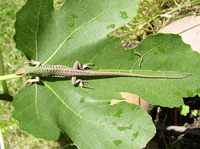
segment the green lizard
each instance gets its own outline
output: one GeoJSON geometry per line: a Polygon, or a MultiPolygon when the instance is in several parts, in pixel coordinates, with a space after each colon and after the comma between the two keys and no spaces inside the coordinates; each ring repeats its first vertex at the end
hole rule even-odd
{"type": "Polygon", "coordinates": [[[18,75],[25,75],[34,76],[37,78],[27,80],[27,83],[36,83],[40,81],[39,77],[47,77],[67,78],[71,78],[72,83],[75,87],[76,86],[84,87],[84,83],[81,79],[77,79],[77,77],[107,77],[132,77],[147,78],[151,78],[170,79],[182,79],[187,77],[191,75],[190,73],[186,73],[178,75],[179,76],[169,75],[165,76],[157,75],[153,75],[137,74],[125,72],[120,72],[98,71],[87,70],[87,68],[91,68],[92,66],[92,64],[83,64],[83,65],[78,61],[77,60],[72,68],[62,65],[41,65],[41,62],[31,61],[31,65],[35,65],[35,67],[29,66],[31,67],[23,67],[17,70],[16,73],[18,75]]]}

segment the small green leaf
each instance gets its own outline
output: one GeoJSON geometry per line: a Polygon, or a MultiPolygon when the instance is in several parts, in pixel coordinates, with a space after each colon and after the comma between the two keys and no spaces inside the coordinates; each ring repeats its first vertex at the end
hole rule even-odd
{"type": "Polygon", "coordinates": [[[186,116],[190,111],[190,107],[187,105],[182,105],[180,110],[180,114],[183,116],[186,116]]]}
{"type": "Polygon", "coordinates": [[[191,110],[191,116],[193,117],[197,117],[198,115],[198,110],[191,110]]]}

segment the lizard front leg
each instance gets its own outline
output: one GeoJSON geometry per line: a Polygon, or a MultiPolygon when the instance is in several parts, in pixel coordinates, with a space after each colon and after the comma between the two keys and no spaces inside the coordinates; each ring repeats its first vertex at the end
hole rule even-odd
{"type": "Polygon", "coordinates": [[[42,65],[41,62],[33,60],[30,60],[29,63],[30,65],[35,66],[37,67],[42,65]]]}
{"type": "Polygon", "coordinates": [[[31,85],[31,84],[40,82],[40,78],[38,76],[34,79],[29,79],[25,82],[30,85],[31,85]]]}

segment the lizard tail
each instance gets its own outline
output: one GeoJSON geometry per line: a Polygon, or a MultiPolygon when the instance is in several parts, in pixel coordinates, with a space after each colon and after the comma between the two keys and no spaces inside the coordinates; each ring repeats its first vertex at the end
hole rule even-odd
{"type": "MultiPolygon", "coordinates": [[[[132,73],[122,72],[106,72],[90,71],[84,71],[84,74],[80,74],[79,76],[95,76],[99,77],[97,76],[113,77],[111,76],[116,77],[130,77],[145,78],[154,78],[169,79],[180,79],[185,78],[191,75],[190,73],[181,73],[177,75],[178,74],[174,75],[165,74],[159,75],[155,75],[151,74],[153,75],[143,74],[132,73]]],[[[78,74],[77,75],[78,77],[78,74]]]]}

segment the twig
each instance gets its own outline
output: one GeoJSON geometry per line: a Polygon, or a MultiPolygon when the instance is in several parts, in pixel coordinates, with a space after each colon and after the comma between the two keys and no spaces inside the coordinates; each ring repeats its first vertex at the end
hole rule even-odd
{"type": "Polygon", "coordinates": [[[170,126],[165,127],[163,126],[158,126],[157,129],[162,130],[168,131],[172,131],[180,133],[189,134],[200,135],[200,128],[188,128],[184,126],[178,126],[172,125],[170,126]]]}
{"type": "Polygon", "coordinates": [[[200,22],[199,24],[193,26],[182,31],[177,34],[180,34],[184,33],[196,27],[200,26],[200,22]]]}
{"type": "Polygon", "coordinates": [[[0,94],[0,100],[9,101],[7,102],[12,102],[13,100],[13,96],[12,96],[8,94],[3,93],[5,94],[0,94]]]}

